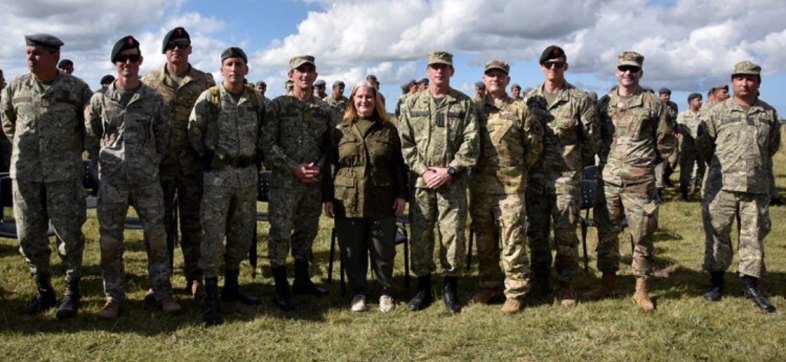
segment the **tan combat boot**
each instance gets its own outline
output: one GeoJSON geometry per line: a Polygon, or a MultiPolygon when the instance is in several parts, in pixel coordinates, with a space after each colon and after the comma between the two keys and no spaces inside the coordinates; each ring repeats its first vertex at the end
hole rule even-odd
{"type": "Polygon", "coordinates": [[[573,293],[572,287],[570,281],[559,281],[558,292],[558,298],[562,307],[570,308],[576,305],[576,299],[573,293]]]}
{"type": "Polygon", "coordinates": [[[636,276],[636,282],[635,293],[633,296],[635,303],[643,310],[648,312],[654,310],[655,307],[648,294],[647,285],[647,277],[641,276],[636,276]]]}
{"type": "Polygon", "coordinates": [[[523,303],[520,299],[516,298],[507,298],[505,302],[501,308],[501,312],[508,314],[514,314],[520,312],[523,308],[523,303]]]}
{"type": "Polygon", "coordinates": [[[98,316],[103,319],[115,319],[118,317],[120,309],[120,302],[113,299],[109,299],[106,303],[103,308],[99,311],[98,316]]]}
{"type": "Polygon", "coordinates": [[[158,302],[159,306],[164,313],[171,314],[179,314],[182,310],[181,306],[177,303],[171,295],[168,295],[158,302]]]}
{"type": "Polygon", "coordinates": [[[587,299],[595,301],[607,298],[613,295],[614,291],[616,287],[616,273],[612,272],[604,272],[602,276],[601,285],[597,288],[585,294],[585,296],[587,299]]]}
{"type": "Polygon", "coordinates": [[[494,288],[481,288],[475,293],[471,299],[471,303],[485,304],[489,304],[495,301],[503,300],[504,296],[502,292],[494,288]]]}

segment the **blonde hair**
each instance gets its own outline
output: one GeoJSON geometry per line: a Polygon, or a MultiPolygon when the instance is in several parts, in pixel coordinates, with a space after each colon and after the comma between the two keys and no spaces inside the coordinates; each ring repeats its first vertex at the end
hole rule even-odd
{"type": "Polygon", "coordinates": [[[371,82],[363,80],[355,84],[352,89],[346,109],[343,116],[342,121],[346,123],[350,123],[359,118],[354,102],[354,98],[357,92],[361,88],[368,88],[372,89],[375,105],[372,116],[378,118],[380,122],[385,123],[389,121],[389,117],[383,105],[377,89],[373,86],[371,82]]]}

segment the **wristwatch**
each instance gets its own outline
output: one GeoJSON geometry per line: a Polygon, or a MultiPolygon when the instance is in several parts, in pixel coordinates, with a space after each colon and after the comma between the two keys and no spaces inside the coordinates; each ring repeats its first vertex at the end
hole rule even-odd
{"type": "Polygon", "coordinates": [[[447,173],[452,176],[456,176],[458,172],[454,167],[450,166],[448,166],[447,169],[447,173]]]}

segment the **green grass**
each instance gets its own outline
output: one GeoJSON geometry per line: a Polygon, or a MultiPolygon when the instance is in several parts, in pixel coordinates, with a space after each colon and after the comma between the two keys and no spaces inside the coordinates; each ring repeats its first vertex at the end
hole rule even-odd
{"type": "MultiPolygon", "coordinates": [[[[19,311],[34,292],[34,285],[14,240],[0,239],[0,355],[6,360],[160,360],[164,361],[241,360],[605,360],[615,361],[752,360],[786,360],[786,323],[781,312],[786,310],[786,222],[786,207],[770,208],[774,228],[765,241],[768,276],[762,286],[779,312],[765,316],[751,301],[743,298],[733,268],[728,274],[728,295],[718,303],[705,302],[701,296],[709,277],[700,270],[705,244],[698,203],[681,202],[675,190],[669,190],[660,211],[660,229],[656,235],[657,266],[667,275],[654,280],[652,287],[658,310],[648,314],[640,312],[631,301],[634,280],[629,276],[630,247],[624,234],[621,238],[622,265],[618,298],[597,302],[582,301],[571,311],[557,305],[529,300],[525,311],[512,317],[500,314],[498,306],[468,305],[458,316],[450,316],[440,301],[421,313],[410,312],[405,304],[414,290],[403,290],[402,248],[398,249],[396,279],[398,309],[386,315],[376,311],[377,289],[371,290],[369,313],[351,313],[348,307],[350,296],[341,296],[337,281],[331,285],[329,298],[297,297],[298,309],[285,314],[272,305],[273,282],[266,256],[267,225],[259,223],[260,276],[252,280],[247,263],[241,270],[241,284],[248,290],[265,298],[262,306],[250,307],[234,303],[222,303],[226,324],[210,329],[202,328],[201,306],[183,294],[182,258],[178,251],[173,282],[184,310],[180,316],[167,316],[141,301],[147,287],[144,250],[140,232],[126,231],[127,302],[118,321],[101,321],[95,315],[104,303],[100,276],[97,225],[93,210],[84,228],[88,243],[84,257],[83,306],[75,319],[61,322],[54,319],[54,310],[35,316],[20,315],[19,311]]],[[[316,281],[326,282],[331,221],[325,218],[314,248],[316,264],[312,269],[316,281]]],[[[597,285],[599,276],[594,267],[595,230],[590,230],[591,270],[576,277],[576,291],[582,293],[597,285]]],[[[777,182],[783,196],[786,185],[786,156],[782,150],[775,158],[777,182]]],[[[477,271],[476,266],[459,284],[465,302],[475,290],[477,271]]],[[[52,255],[53,272],[60,269],[59,257],[52,255]]],[[[63,290],[62,277],[54,280],[56,290],[63,290]]]]}

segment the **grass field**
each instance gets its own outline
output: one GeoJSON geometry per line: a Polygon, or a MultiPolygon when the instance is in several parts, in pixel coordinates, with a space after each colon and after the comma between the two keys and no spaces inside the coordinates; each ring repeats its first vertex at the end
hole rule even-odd
{"type": "MultiPolygon", "coordinates": [[[[664,275],[654,280],[652,290],[658,309],[653,313],[641,313],[631,300],[634,281],[629,275],[630,245],[622,241],[623,264],[618,298],[597,302],[582,301],[570,311],[555,304],[528,300],[526,310],[514,316],[501,315],[498,306],[468,305],[460,315],[450,316],[440,301],[423,312],[410,312],[405,304],[415,289],[404,291],[402,249],[398,248],[396,279],[398,309],[386,315],[376,311],[376,290],[371,290],[369,313],[351,313],[348,308],[351,295],[341,296],[337,281],[331,285],[329,298],[299,297],[296,311],[282,312],[272,305],[273,282],[266,256],[267,225],[259,223],[260,276],[252,280],[247,264],[241,270],[241,282],[247,290],[265,297],[262,306],[250,307],[234,303],[222,303],[226,324],[210,329],[202,328],[201,305],[192,301],[182,292],[185,282],[180,268],[183,259],[178,251],[173,282],[184,310],[180,316],[167,316],[141,301],[147,287],[144,247],[140,232],[126,231],[127,297],[120,319],[108,323],[95,316],[104,303],[100,274],[96,212],[91,211],[84,229],[87,239],[83,284],[83,306],[76,318],[62,322],[54,319],[54,309],[39,316],[26,316],[18,313],[34,292],[34,285],[14,240],[0,238],[0,356],[8,361],[47,360],[158,360],[162,361],[243,360],[590,360],[665,361],[708,360],[786,361],[786,299],[786,207],[770,208],[773,230],[765,241],[769,274],[762,286],[779,311],[767,316],[742,296],[740,279],[733,274],[737,263],[727,274],[728,294],[720,303],[706,303],[701,296],[709,277],[700,269],[705,246],[698,202],[681,202],[675,189],[669,190],[660,211],[660,228],[656,236],[657,263],[664,275]]],[[[314,246],[314,280],[326,283],[331,221],[323,218],[321,231],[314,246]]],[[[575,289],[581,294],[598,284],[599,273],[594,269],[595,230],[590,230],[591,269],[578,275],[575,289]]],[[[781,150],[775,158],[777,183],[782,197],[786,195],[786,154],[781,150]]],[[[475,291],[477,273],[476,266],[459,283],[464,302],[475,291]]],[[[53,271],[59,270],[60,260],[52,254],[53,271]]],[[[63,290],[62,277],[54,280],[56,290],[63,290]]]]}

